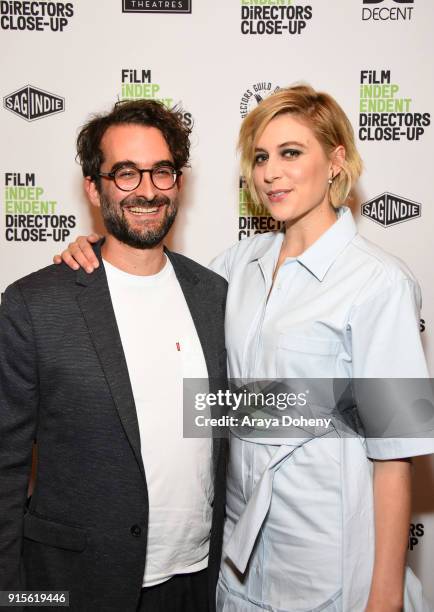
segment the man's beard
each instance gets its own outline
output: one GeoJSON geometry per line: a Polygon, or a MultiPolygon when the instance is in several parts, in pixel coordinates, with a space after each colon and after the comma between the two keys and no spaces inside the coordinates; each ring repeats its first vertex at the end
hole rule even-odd
{"type": "Polygon", "coordinates": [[[100,193],[101,210],[103,218],[104,224],[108,232],[121,242],[134,248],[143,249],[148,249],[157,245],[162,241],[169,231],[176,217],[178,205],[176,199],[172,200],[166,196],[162,195],[149,200],[143,197],[126,197],[118,203],[112,202],[104,193],[100,193]],[[148,209],[163,206],[167,206],[167,213],[164,218],[158,226],[148,229],[144,226],[141,230],[130,227],[126,218],[123,212],[123,207],[127,205],[130,206],[140,206],[148,209]]]}

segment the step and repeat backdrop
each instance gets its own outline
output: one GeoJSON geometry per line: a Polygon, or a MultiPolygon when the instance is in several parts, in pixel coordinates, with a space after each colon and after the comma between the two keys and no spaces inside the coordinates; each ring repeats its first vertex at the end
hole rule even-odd
{"type": "MultiPolygon", "coordinates": [[[[117,99],[157,98],[169,106],[177,105],[185,123],[193,127],[191,168],[187,170],[182,207],[169,241],[171,247],[205,264],[233,242],[258,232],[277,229],[276,222],[260,207],[252,207],[239,175],[236,142],[239,125],[248,112],[278,88],[303,81],[334,95],[351,119],[364,163],[364,173],[349,201],[362,234],[407,262],[421,284],[424,299],[420,327],[431,371],[434,376],[434,287],[432,270],[434,258],[433,146],[434,58],[434,3],[426,0],[117,0],[91,1],[0,0],[0,46],[2,60],[0,178],[2,185],[0,241],[2,271],[0,291],[17,278],[48,264],[76,235],[102,229],[98,219],[94,218],[84,197],[80,168],[75,160],[75,139],[79,128],[93,113],[108,110],[117,99]]],[[[434,461],[425,457],[415,460],[414,512],[409,535],[409,561],[422,580],[427,594],[434,604],[434,461]]]]}

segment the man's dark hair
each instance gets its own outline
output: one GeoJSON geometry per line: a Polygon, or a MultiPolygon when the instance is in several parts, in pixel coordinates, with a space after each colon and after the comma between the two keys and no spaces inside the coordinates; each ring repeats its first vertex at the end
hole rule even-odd
{"type": "Polygon", "coordinates": [[[181,169],[188,164],[190,145],[189,137],[192,130],[184,125],[181,114],[176,108],[168,109],[159,101],[142,99],[138,100],[117,102],[109,113],[96,115],[82,127],[77,138],[77,157],[82,167],[83,175],[92,177],[99,189],[100,183],[98,173],[104,160],[100,145],[103,136],[107,129],[113,125],[132,124],[156,128],[161,131],[166,141],[174,161],[175,169],[181,169]]]}

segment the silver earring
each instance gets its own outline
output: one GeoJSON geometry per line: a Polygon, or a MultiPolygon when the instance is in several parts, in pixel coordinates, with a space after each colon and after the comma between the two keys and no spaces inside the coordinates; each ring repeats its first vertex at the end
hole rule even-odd
{"type": "Polygon", "coordinates": [[[334,180],[333,174],[332,177],[328,179],[328,183],[330,186],[333,182],[333,178],[334,180]]]}

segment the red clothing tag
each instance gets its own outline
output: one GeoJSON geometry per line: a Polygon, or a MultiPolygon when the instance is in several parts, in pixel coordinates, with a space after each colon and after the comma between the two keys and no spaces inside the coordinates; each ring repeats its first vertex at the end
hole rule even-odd
{"type": "Polygon", "coordinates": [[[180,343],[178,342],[176,342],[177,351],[180,351],[181,350],[180,343]]]}

